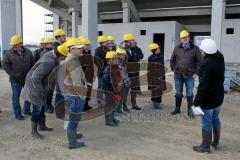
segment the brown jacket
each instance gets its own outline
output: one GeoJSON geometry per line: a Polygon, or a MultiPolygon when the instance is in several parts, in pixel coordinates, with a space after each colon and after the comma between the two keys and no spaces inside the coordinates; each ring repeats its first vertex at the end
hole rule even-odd
{"type": "Polygon", "coordinates": [[[177,76],[190,77],[194,74],[198,74],[197,73],[200,67],[200,65],[203,59],[202,55],[198,47],[196,46],[191,42],[190,43],[190,48],[186,49],[184,49],[182,44],[176,46],[172,54],[170,61],[170,66],[172,71],[174,71],[176,77],[177,76]]]}

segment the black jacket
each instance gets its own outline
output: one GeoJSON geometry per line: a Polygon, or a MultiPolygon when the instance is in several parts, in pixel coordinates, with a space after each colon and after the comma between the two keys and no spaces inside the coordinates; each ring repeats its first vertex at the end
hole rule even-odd
{"type": "Polygon", "coordinates": [[[213,109],[222,105],[224,97],[224,79],[225,67],[224,58],[222,54],[219,51],[215,54],[211,55],[207,55],[204,59],[200,67],[199,72],[199,84],[196,96],[194,101],[194,105],[197,106],[201,106],[202,109],[207,109],[205,110],[213,109]]]}
{"type": "Polygon", "coordinates": [[[93,83],[94,75],[94,71],[93,56],[91,55],[91,51],[87,52],[85,50],[83,56],[80,56],[79,59],[82,66],[82,68],[85,74],[86,79],[88,83],[93,83]]]}
{"type": "Polygon", "coordinates": [[[39,60],[42,52],[43,52],[44,48],[42,48],[44,47],[40,48],[34,51],[34,64],[39,60]]]}
{"type": "Polygon", "coordinates": [[[94,56],[95,55],[96,57],[94,59],[94,63],[97,65],[98,69],[98,76],[101,77],[102,77],[102,74],[104,69],[107,65],[107,61],[105,57],[106,57],[107,49],[106,50],[103,46],[99,46],[101,47],[96,48],[94,56]]]}
{"type": "Polygon", "coordinates": [[[137,47],[133,47],[129,49],[127,49],[127,69],[129,73],[130,74],[128,74],[130,78],[134,77],[138,77],[139,75],[140,68],[140,64],[139,63],[142,58],[143,60],[144,55],[142,51],[139,47],[135,46],[137,47]]]}
{"type": "Polygon", "coordinates": [[[164,59],[163,54],[158,55],[154,54],[152,54],[152,55],[148,57],[147,75],[148,85],[148,89],[150,90],[158,88],[162,91],[166,90],[165,74],[164,59]]]}
{"type": "Polygon", "coordinates": [[[25,79],[29,71],[33,65],[34,61],[32,52],[28,49],[24,47],[22,47],[22,53],[21,55],[11,49],[8,52],[5,57],[3,61],[3,67],[5,71],[6,71],[10,78],[10,82],[18,83],[22,85],[26,84],[25,83],[25,79]]]}

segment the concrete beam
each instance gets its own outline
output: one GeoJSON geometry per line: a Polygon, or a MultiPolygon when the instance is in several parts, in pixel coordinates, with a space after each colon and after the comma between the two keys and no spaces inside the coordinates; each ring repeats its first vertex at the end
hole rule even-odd
{"type": "Polygon", "coordinates": [[[46,9],[47,9],[55,14],[56,14],[61,17],[67,20],[71,21],[72,19],[71,15],[68,14],[66,10],[62,9],[58,9],[50,7],[46,1],[42,1],[42,0],[41,1],[37,0],[30,0],[33,2],[40,6],[41,6],[46,9]]]}
{"type": "Polygon", "coordinates": [[[66,4],[68,6],[70,7],[68,8],[74,8],[75,10],[76,11],[81,12],[81,3],[80,3],[76,0],[62,0],[62,2],[66,4]]]}
{"type": "Polygon", "coordinates": [[[96,48],[97,46],[98,26],[98,7],[97,0],[82,0],[82,35],[88,37],[89,39],[92,43],[92,48],[96,48]]]}
{"type": "Polygon", "coordinates": [[[221,50],[221,45],[222,31],[223,21],[225,18],[225,0],[212,0],[212,11],[211,28],[211,37],[216,43],[219,50],[221,50]]]}

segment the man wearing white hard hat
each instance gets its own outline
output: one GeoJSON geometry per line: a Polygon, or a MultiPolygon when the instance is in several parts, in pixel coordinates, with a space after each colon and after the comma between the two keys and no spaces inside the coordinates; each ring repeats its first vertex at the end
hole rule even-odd
{"type": "Polygon", "coordinates": [[[224,96],[224,77],[225,67],[224,58],[222,54],[217,50],[216,43],[211,39],[206,39],[201,42],[200,49],[203,55],[204,59],[200,67],[199,72],[199,84],[198,88],[197,93],[194,100],[194,106],[200,106],[204,113],[202,116],[202,144],[199,146],[194,146],[192,150],[199,152],[210,152],[210,144],[216,149],[218,149],[220,136],[220,129],[221,123],[219,117],[220,109],[223,102],[224,96]],[[213,142],[212,139],[212,132],[213,134],[213,142]]]}

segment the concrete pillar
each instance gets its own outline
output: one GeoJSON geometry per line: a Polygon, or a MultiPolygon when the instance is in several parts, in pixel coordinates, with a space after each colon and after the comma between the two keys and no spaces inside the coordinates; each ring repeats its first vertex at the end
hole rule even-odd
{"type": "Polygon", "coordinates": [[[122,4],[123,14],[123,23],[129,23],[130,21],[131,14],[130,9],[127,2],[123,2],[122,4]]]}
{"type": "Polygon", "coordinates": [[[62,28],[65,32],[67,35],[68,36],[69,36],[68,33],[68,21],[64,19],[63,22],[63,28],[62,28]]]}
{"type": "Polygon", "coordinates": [[[16,5],[16,34],[21,35],[23,38],[23,25],[22,21],[23,23],[22,14],[22,0],[17,0],[15,1],[16,5]]]}
{"type": "Polygon", "coordinates": [[[22,0],[0,0],[0,39],[1,55],[1,59],[2,61],[3,57],[7,51],[10,47],[10,39],[12,35],[18,34],[22,35],[22,10],[21,8],[22,4],[22,0]]]}
{"type": "Polygon", "coordinates": [[[216,41],[217,46],[220,51],[221,49],[221,45],[222,31],[223,21],[225,18],[225,0],[212,0],[212,11],[211,28],[211,38],[216,41]]]}
{"type": "Polygon", "coordinates": [[[74,10],[73,8],[72,13],[72,37],[78,37],[78,33],[77,29],[79,16],[78,17],[79,12],[74,10]]]}
{"type": "Polygon", "coordinates": [[[92,47],[94,50],[97,46],[98,27],[98,13],[97,0],[82,0],[82,35],[88,37],[92,43],[92,47]]]}
{"type": "Polygon", "coordinates": [[[60,26],[59,16],[55,14],[53,14],[53,30],[55,30],[61,27],[60,26]]]}

